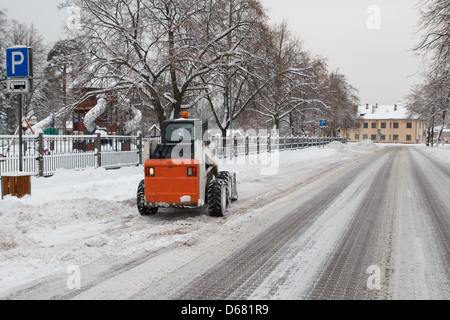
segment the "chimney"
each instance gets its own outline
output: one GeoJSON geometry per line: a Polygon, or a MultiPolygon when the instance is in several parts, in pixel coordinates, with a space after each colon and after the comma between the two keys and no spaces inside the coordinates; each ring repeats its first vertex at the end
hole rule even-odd
{"type": "Polygon", "coordinates": [[[394,106],[394,111],[397,111],[398,108],[396,103],[394,106]]]}
{"type": "Polygon", "coordinates": [[[374,114],[377,108],[377,104],[376,106],[372,106],[372,114],[374,114]]]}
{"type": "Polygon", "coordinates": [[[366,104],[366,110],[370,109],[369,108],[369,104],[366,104]]]}

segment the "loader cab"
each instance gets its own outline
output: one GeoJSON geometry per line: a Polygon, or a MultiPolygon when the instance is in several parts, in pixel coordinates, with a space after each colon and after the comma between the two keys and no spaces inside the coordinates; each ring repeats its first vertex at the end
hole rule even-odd
{"type": "Polygon", "coordinates": [[[200,146],[204,136],[208,129],[208,122],[197,119],[189,119],[186,113],[183,118],[174,120],[167,120],[162,123],[161,134],[161,144],[157,146],[150,156],[151,159],[195,159],[196,149],[195,151],[196,145],[200,146]]]}
{"type": "Polygon", "coordinates": [[[219,172],[217,163],[211,151],[203,140],[208,129],[207,121],[203,121],[199,119],[189,119],[185,112],[182,119],[170,120],[163,122],[161,128],[161,142],[151,154],[150,158],[145,163],[145,178],[139,185],[137,195],[137,207],[141,215],[153,215],[157,213],[159,208],[195,208],[204,206],[208,204],[210,215],[218,217],[222,216],[230,202],[237,200],[236,175],[229,172],[219,172]]]}

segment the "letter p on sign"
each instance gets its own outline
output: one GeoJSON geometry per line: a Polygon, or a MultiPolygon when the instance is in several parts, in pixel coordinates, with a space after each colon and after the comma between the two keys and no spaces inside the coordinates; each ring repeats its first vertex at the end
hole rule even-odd
{"type": "Polygon", "coordinates": [[[16,66],[18,66],[22,65],[25,59],[25,58],[22,52],[16,51],[18,52],[12,52],[12,74],[15,74],[16,72],[16,66]],[[18,57],[20,58],[17,58],[18,57]]]}
{"type": "Polygon", "coordinates": [[[27,47],[14,47],[6,49],[6,56],[7,78],[26,78],[32,76],[32,52],[31,48],[27,47]]]}

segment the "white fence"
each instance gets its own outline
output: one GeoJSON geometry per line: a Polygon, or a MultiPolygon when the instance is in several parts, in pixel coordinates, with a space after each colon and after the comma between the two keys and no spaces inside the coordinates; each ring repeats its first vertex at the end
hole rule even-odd
{"type": "MultiPolygon", "coordinates": [[[[59,136],[38,135],[34,136],[24,136],[22,151],[23,171],[38,176],[51,176],[59,169],[76,170],[90,167],[117,168],[125,166],[135,166],[143,163],[149,155],[145,154],[143,143],[152,139],[144,139],[140,136],[115,136],[85,135],[59,136]]],[[[279,137],[263,136],[236,137],[231,138],[211,137],[209,147],[218,158],[229,158],[261,153],[319,147],[334,141],[346,143],[346,139],[336,138],[279,137]]],[[[19,147],[19,136],[0,136],[0,174],[19,171],[20,148],[19,147]]]]}
{"type": "MultiPolygon", "coordinates": [[[[111,136],[103,137],[99,135],[83,136],[61,136],[37,135],[35,136],[24,136],[22,149],[23,171],[33,175],[46,176],[51,176],[59,169],[76,170],[91,167],[97,167],[112,168],[137,165],[141,163],[140,159],[141,145],[140,137],[124,136],[111,136]]],[[[19,171],[20,151],[18,136],[0,136],[0,162],[1,174],[19,171]]]]}
{"type": "Polygon", "coordinates": [[[302,149],[313,147],[318,147],[326,145],[334,141],[338,141],[342,143],[347,143],[347,139],[339,138],[332,138],[326,137],[322,138],[314,137],[289,137],[267,136],[255,136],[237,137],[238,136],[232,138],[212,137],[211,140],[210,147],[215,155],[220,158],[229,157],[233,157],[270,152],[284,151],[302,149]]]}

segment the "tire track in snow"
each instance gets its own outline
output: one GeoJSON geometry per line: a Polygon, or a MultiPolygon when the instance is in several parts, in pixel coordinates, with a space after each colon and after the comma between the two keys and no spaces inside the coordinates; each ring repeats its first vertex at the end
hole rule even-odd
{"type": "MultiPolygon", "coordinates": [[[[383,221],[388,213],[386,200],[389,192],[388,181],[392,174],[395,160],[400,150],[396,149],[390,155],[386,163],[380,170],[372,182],[365,198],[360,204],[355,213],[353,220],[343,235],[339,244],[312,286],[302,298],[310,300],[335,300],[376,299],[385,298],[386,291],[369,290],[367,283],[369,277],[368,270],[372,267],[379,268],[380,261],[378,255],[380,244],[384,241],[378,236],[382,234],[388,238],[393,229],[383,230],[383,221]]],[[[382,248],[381,250],[389,251],[389,248],[382,248]]],[[[389,252],[383,256],[390,257],[389,252]]]]}
{"type": "MultiPolygon", "coordinates": [[[[288,284],[293,274],[299,270],[284,270],[284,273],[279,273],[277,268],[299,254],[298,248],[295,244],[321,217],[341,196],[355,181],[355,179],[360,178],[358,186],[351,188],[351,194],[347,195],[349,200],[363,183],[368,169],[375,176],[381,165],[387,160],[383,158],[375,161],[367,160],[361,163],[355,168],[340,176],[318,192],[317,196],[300,208],[295,209],[283,220],[275,224],[241,248],[214,266],[201,276],[197,278],[189,285],[172,299],[180,300],[184,299],[193,300],[210,299],[214,300],[255,298],[254,292],[263,292],[268,297],[279,296],[276,288],[288,284]],[[267,279],[272,279],[271,283],[267,284],[267,279]],[[292,247],[296,249],[293,253],[292,247]]],[[[315,242],[314,238],[308,238],[309,242],[315,242]]],[[[308,256],[313,260],[317,257],[308,256]]]]}
{"type": "Polygon", "coordinates": [[[447,297],[450,293],[450,199],[450,176],[448,167],[425,154],[416,150],[412,150],[409,155],[409,159],[414,167],[411,173],[412,179],[415,183],[417,197],[418,207],[422,209],[417,213],[416,218],[417,232],[420,236],[425,258],[423,269],[425,274],[429,280],[428,290],[432,299],[447,297]]]}
{"type": "Polygon", "coordinates": [[[440,235],[439,239],[441,243],[443,250],[444,261],[450,266],[450,213],[449,200],[443,200],[450,197],[449,187],[450,183],[449,175],[449,169],[422,153],[413,152],[415,156],[420,154],[421,161],[420,164],[416,157],[410,157],[411,160],[416,170],[412,170],[413,177],[416,182],[416,185],[420,187],[420,192],[423,196],[424,202],[430,210],[428,210],[429,216],[432,220],[435,231],[440,235]]]}

